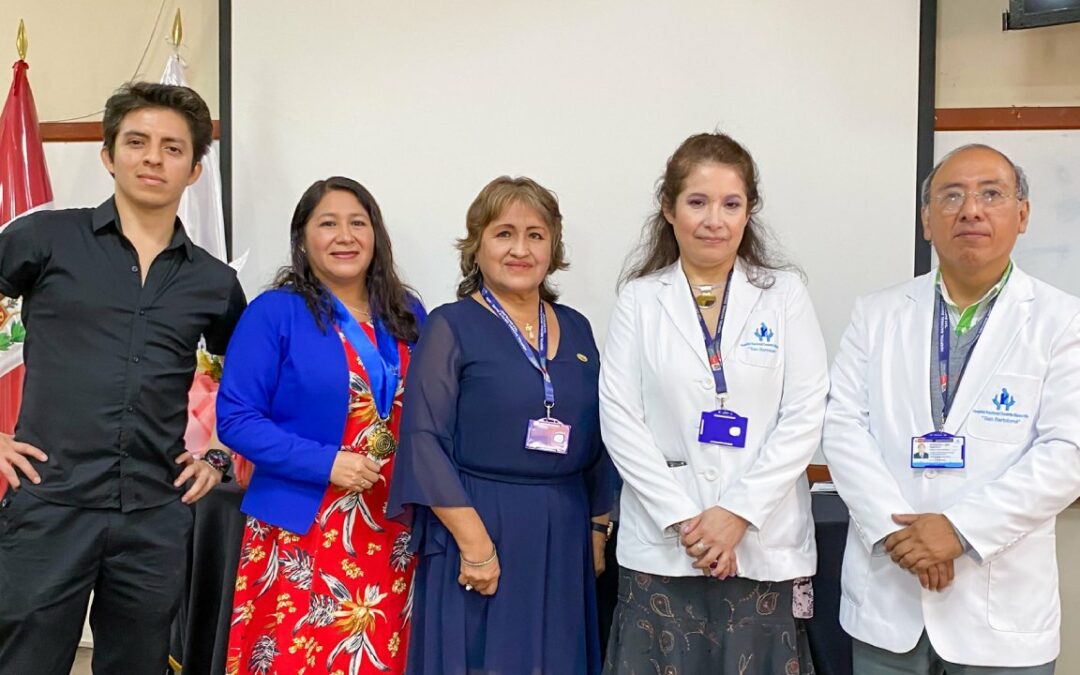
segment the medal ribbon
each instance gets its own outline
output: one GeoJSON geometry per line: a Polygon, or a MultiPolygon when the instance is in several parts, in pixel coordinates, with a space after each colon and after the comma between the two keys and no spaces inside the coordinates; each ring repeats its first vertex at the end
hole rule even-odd
{"type": "Polygon", "coordinates": [[[335,310],[335,317],[342,332],[358,355],[368,375],[372,396],[379,416],[384,422],[389,419],[400,377],[400,357],[397,341],[378,317],[373,317],[373,323],[377,344],[373,344],[371,339],[341,301],[334,296],[335,310]]]}

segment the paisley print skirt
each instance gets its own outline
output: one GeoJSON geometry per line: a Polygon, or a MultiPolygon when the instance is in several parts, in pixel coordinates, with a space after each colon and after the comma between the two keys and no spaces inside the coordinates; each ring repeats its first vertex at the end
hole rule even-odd
{"type": "Polygon", "coordinates": [[[794,618],[792,610],[793,581],[763,582],[736,577],[721,581],[705,577],[665,577],[638,572],[622,567],[620,571],[618,599],[608,646],[604,675],[814,675],[804,623],[794,618]]]}

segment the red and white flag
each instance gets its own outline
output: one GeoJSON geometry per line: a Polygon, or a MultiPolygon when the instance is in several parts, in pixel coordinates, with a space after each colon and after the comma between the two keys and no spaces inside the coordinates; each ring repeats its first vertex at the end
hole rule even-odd
{"type": "MultiPolygon", "coordinates": [[[[36,210],[51,208],[53,197],[43,150],[34,100],[27,77],[28,64],[23,60],[17,60],[13,67],[13,81],[0,118],[0,232],[15,218],[36,210]]],[[[22,347],[26,332],[21,320],[19,299],[0,298],[0,432],[13,433],[21,401],[23,376],[22,347]]],[[[0,477],[0,495],[6,490],[6,481],[0,477]]]]}

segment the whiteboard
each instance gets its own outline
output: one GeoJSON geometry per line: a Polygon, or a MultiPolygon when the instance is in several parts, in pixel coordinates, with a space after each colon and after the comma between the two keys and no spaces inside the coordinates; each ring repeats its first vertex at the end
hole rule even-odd
{"type": "Polygon", "coordinates": [[[354,177],[371,189],[384,211],[401,272],[431,307],[454,299],[458,266],[452,241],[463,234],[466,208],[484,184],[499,174],[530,175],[560,197],[571,269],[555,276],[565,302],[589,316],[601,345],[615,295],[616,278],[653,206],[653,190],[668,157],[688,134],[721,128],[746,145],[760,165],[765,206],[762,215],[790,259],[805,270],[830,351],[835,349],[856,295],[911,278],[914,250],[919,2],[767,0],[686,0],[677,4],[638,0],[555,0],[539,3],[474,0],[469,3],[265,0],[232,3],[232,94],[234,251],[252,250],[241,279],[250,296],[266,285],[277,267],[286,261],[289,218],[302,191],[313,181],[336,173],[354,177]]]}
{"type": "Polygon", "coordinates": [[[1002,151],[1025,171],[1029,181],[1031,210],[1027,232],[1018,238],[1013,256],[1016,264],[1030,274],[1071,294],[1080,295],[1080,130],[1061,131],[938,132],[935,136],[935,154],[938,159],[956,148],[969,143],[984,143],[1002,151]]]}

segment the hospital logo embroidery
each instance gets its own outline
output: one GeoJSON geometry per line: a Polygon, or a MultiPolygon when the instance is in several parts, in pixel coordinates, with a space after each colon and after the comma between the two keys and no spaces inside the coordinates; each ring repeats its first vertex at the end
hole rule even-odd
{"type": "Polygon", "coordinates": [[[779,353],[779,338],[767,322],[756,319],[748,323],[739,346],[743,350],[750,352],[773,354],[779,353]],[[755,322],[758,323],[757,328],[752,328],[755,322]]]}
{"type": "Polygon", "coordinates": [[[1014,397],[1009,394],[1007,388],[1003,387],[1000,393],[995,397],[992,400],[996,410],[1000,411],[1004,408],[1005,411],[1009,411],[1016,402],[1014,397]]]}
{"type": "Polygon", "coordinates": [[[1022,395],[1021,400],[1017,399],[1007,386],[1000,385],[1000,390],[996,386],[985,392],[981,400],[991,402],[994,407],[984,405],[975,407],[973,413],[984,422],[995,423],[1009,426],[1021,424],[1030,418],[1029,411],[1025,411],[1031,406],[1031,397],[1022,395]]]}

